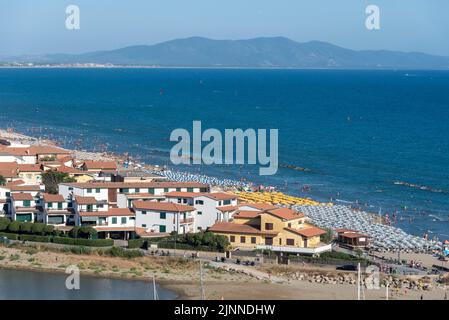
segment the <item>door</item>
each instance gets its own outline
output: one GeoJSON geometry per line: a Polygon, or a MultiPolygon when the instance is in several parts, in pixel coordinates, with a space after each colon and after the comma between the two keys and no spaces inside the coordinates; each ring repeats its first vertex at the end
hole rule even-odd
{"type": "Polygon", "coordinates": [[[307,248],[308,246],[308,239],[306,238],[304,238],[304,248],[307,248]]]}

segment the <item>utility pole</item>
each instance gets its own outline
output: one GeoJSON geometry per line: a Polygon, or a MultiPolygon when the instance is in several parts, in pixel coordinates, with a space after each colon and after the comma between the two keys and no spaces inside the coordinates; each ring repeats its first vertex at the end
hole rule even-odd
{"type": "Polygon", "coordinates": [[[200,291],[201,296],[201,300],[206,300],[204,285],[203,280],[203,274],[202,261],[201,259],[199,260],[200,266],[200,285],[201,293],[200,291]]]}

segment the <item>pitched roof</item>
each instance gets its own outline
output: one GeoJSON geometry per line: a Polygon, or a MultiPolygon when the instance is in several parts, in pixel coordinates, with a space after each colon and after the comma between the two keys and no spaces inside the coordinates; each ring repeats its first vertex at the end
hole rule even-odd
{"type": "Polygon", "coordinates": [[[33,191],[31,192],[41,191],[41,189],[40,185],[22,185],[8,184],[7,187],[12,191],[33,191]]]}
{"type": "Polygon", "coordinates": [[[292,220],[304,217],[304,215],[303,213],[299,213],[291,209],[287,208],[277,208],[275,209],[263,211],[265,212],[285,220],[292,220]]]}
{"type": "Polygon", "coordinates": [[[13,200],[24,201],[28,200],[30,201],[34,200],[33,196],[31,194],[27,193],[13,193],[11,196],[11,197],[13,200]]]}
{"type": "Polygon", "coordinates": [[[236,199],[237,197],[236,195],[228,193],[220,192],[215,192],[213,193],[203,193],[202,196],[204,196],[217,200],[227,200],[236,199]]]}
{"type": "Polygon", "coordinates": [[[5,154],[9,154],[15,156],[33,156],[45,154],[70,154],[70,151],[58,147],[52,146],[46,146],[39,145],[35,146],[13,147],[6,147],[4,146],[0,147],[0,153],[5,154]]]}
{"type": "Polygon", "coordinates": [[[96,198],[95,197],[91,197],[75,196],[75,200],[77,204],[82,205],[96,204],[97,202],[96,198]]]}
{"type": "Polygon", "coordinates": [[[164,194],[166,197],[173,198],[192,198],[197,197],[202,195],[201,193],[189,192],[172,191],[164,194]]]}
{"type": "Polygon", "coordinates": [[[91,169],[108,170],[106,169],[115,170],[117,169],[117,165],[115,161],[86,161],[85,160],[84,165],[88,170],[91,169]]]}
{"type": "Polygon", "coordinates": [[[279,218],[286,220],[292,220],[302,218],[304,217],[304,213],[297,212],[294,210],[287,208],[278,208],[270,210],[265,210],[265,212],[273,215],[279,218]]]}
{"type": "Polygon", "coordinates": [[[222,212],[234,211],[238,209],[238,207],[236,206],[228,205],[226,206],[218,206],[217,209],[218,210],[222,212]]]}
{"type": "Polygon", "coordinates": [[[299,229],[289,228],[284,228],[287,230],[300,235],[304,237],[312,237],[321,235],[326,233],[326,231],[317,227],[312,227],[308,228],[299,229]]]}
{"type": "Polygon", "coordinates": [[[19,164],[18,167],[19,172],[41,172],[43,171],[41,167],[41,165],[37,164],[19,164]]]}
{"type": "Polygon", "coordinates": [[[266,231],[264,232],[258,229],[248,225],[244,224],[240,224],[228,222],[220,222],[216,223],[212,226],[208,228],[208,231],[221,233],[225,233],[248,234],[253,234],[257,235],[264,234],[274,235],[278,234],[278,232],[274,232],[266,231]]]}
{"type": "Polygon", "coordinates": [[[251,219],[255,218],[259,216],[261,212],[259,211],[241,210],[240,210],[236,212],[233,217],[235,219],[240,219],[238,218],[245,219],[251,219]]]}
{"type": "Polygon", "coordinates": [[[278,208],[277,206],[269,204],[270,203],[242,203],[238,205],[240,206],[238,207],[248,206],[253,208],[256,209],[263,211],[264,210],[269,210],[278,208]]]}
{"type": "Polygon", "coordinates": [[[185,205],[172,203],[170,202],[162,202],[142,201],[133,201],[134,208],[138,209],[139,210],[160,211],[169,212],[188,212],[193,211],[196,209],[194,207],[185,205]]]}
{"type": "Polygon", "coordinates": [[[65,202],[65,200],[63,196],[59,194],[50,194],[46,193],[42,195],[45,202],[65,202]]]}

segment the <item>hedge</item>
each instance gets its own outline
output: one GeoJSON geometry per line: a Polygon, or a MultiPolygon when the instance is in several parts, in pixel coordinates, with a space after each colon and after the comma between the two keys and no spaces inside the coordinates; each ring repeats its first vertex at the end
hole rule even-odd
{"type": "MultiPolygon", "coordinates": [[[[200,251],[204,251],[213,252],[218,251],[214,248],[213,248],[205,246],[195,246],[183,243],[176,243],[176,247],[177,251],[178,249],[181,250],[200,251]]],[[[169,249],[174,249],[175,247],[175,246],[174,242],[157,242],[158,248],[169,249]]]]}
{"type": "Polygon", "coordinates": [[[19,240],[24,241],[41,242],[47,242],[47,243],[51,241],[51,237],[49,236],[45,236],[31,235],[21,234],[23,235],[19,235],[19,240]]]}
{"type": "Polygon", "coordinates": [[[144,248],[146,247],[148,243],[146,239],[132,239],[128,240],[128,247],[129,249],[144,248]]]}
{"type": "Polygon", "coordinates": [[[0,237],[5,237],[10,240],[19,240],[19,236],[18,234],[10,233],[0,233],[0,237]]]}
{"type": "Polygon", "coordinates": [[[104,247],[113,246],[115,240],[111,239],[87,239],[75,238],[57,237],[53,237],[53,241],[54,243],[70,245],[88,246],[95,247],[104,247]]]}

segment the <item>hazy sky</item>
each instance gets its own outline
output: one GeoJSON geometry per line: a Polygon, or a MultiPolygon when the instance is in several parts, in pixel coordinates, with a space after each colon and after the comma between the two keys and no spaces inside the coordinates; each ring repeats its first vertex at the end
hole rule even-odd
{"type": "Polygon", "coordinates": [[[240,0],[37,0],[0,0],[0,55],[52,53],[77,53],[96,50],[111,49],[138,44],[151,44],[180,37],[201,36],[217,39],[239,39],[263,36],[285,36],[300,42],[315,40],[326,41],[352,49],[386,49],[408,51],[418,51],[449,56],[449,0],[240,0]],[[381,12],[381,30],[371,32],[365,28],[365,7],[370,4],[379,5],[381,12]],[[81,30],[67,30],[65,26],[66,15],[65,10],[69,4],[79,5],[81,13],[81,30]]]}

